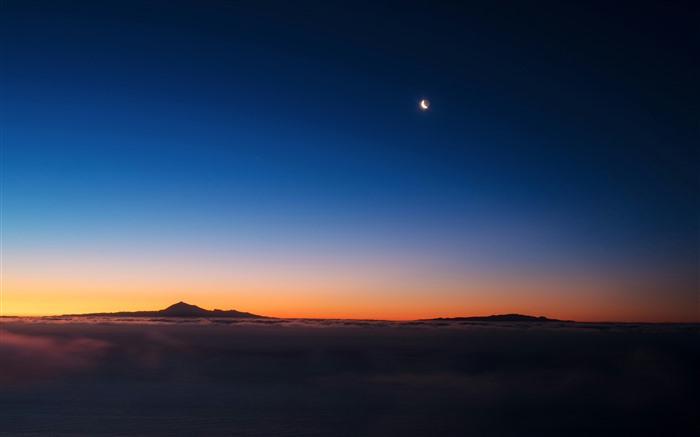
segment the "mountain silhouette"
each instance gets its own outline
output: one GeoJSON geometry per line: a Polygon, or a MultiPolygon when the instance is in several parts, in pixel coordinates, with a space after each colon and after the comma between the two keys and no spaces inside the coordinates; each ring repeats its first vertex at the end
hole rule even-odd
{"type": "Polygon", "coordinates": [[[211,310],[207,310],[195,305],[188,304],[181,301],[164,309],[155,311],[116,312],[106,313],[73,314],[69,316],[94,316],[117,317],[206,317],[229,318],[268,318],[266,317],[246,312],[242,312],[234,310],[223,310],[217,309],[211,310]]]}
{"type": "Polygon", "coordinates": [[[517,314],[504,314],[500,315],[480,316],[446,318],[439,318],[429,319],[429,320],[452,321],[475,321],[498,322],[561,322],[564,320],[552,319],[542,316],[537,317],[533,316],[517,314]]]}

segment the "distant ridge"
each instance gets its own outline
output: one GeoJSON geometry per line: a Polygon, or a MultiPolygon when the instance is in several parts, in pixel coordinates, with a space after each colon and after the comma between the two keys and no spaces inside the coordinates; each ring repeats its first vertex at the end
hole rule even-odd
{"type": "Polygon", "coordinates": [[[269,318],[267,317],[246,312],[242,312],[234,310],[223,310],[217,309],[211,310],[207,310],[195,305],[191,305],[181,301],[162,310],[152,311],[119,312],[105,313],[73,314],[67,316],[91,316],[114,317],[191,317],[210,318],[214,317],[219,318],[269,318]]]}
{"type": "MultiPolygon", "coordinates": [[[[564,322],[565,320],[552,319],[542,316],[537,317],[533,316],[517,314],[505,314],[501,315],[479,316],[444,318],[439,318],[429,319],[427,320],[446,321],[474,321],[497,322],[564,322]]],[[[571,322],[570,320],[566,320],[566,322],[571,322]]]]}

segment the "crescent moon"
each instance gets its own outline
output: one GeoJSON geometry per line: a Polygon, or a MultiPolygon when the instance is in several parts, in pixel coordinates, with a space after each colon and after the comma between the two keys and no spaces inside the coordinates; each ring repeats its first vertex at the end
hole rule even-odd
{"type": "Polygon", "coordinates": [[[425,100],[421,100],[420,105],[422,109],[428,109],[429,105],[429,103],[428,101],[424,99],[425,100]]]}

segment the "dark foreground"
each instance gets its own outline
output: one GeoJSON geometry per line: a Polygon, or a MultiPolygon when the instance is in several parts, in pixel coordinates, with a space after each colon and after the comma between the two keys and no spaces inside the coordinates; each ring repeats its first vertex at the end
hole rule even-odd
{"type": "Polygon", "coordinates": [[[700,330],[697,325],[651,325],[499,323],[417,323],[310,321],[243,323],[201,323],[197,320],[105,323],[102,319],[86,323],[68,320],[5,319],[2,323],[0,434],[4,435],[117,435],[134,436],[301,435],[362,436],[409,435],[458,436],[691,435],[699,434],[700,389],[700,330]]]}

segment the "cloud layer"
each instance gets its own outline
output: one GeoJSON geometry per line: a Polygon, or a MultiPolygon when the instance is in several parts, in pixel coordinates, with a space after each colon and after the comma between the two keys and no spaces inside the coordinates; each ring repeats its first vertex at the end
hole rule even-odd
{"type": "Polygon", "coordinates": [[[515,324],[305,320],[224,321],[182,319],[175,323],[163,320],[115,321],[50,319],[4,320],[0,341],[2,345],[2,427],[10,433],[83,432],[108,435],[248,434],[257,435],[462,435],[466,428],[478,435],[530,434],[549,435],[637,434],[646,432],[695,431],[700,383],[696,370],[700,365],[697,325],[564,324],[515,324]]]}

